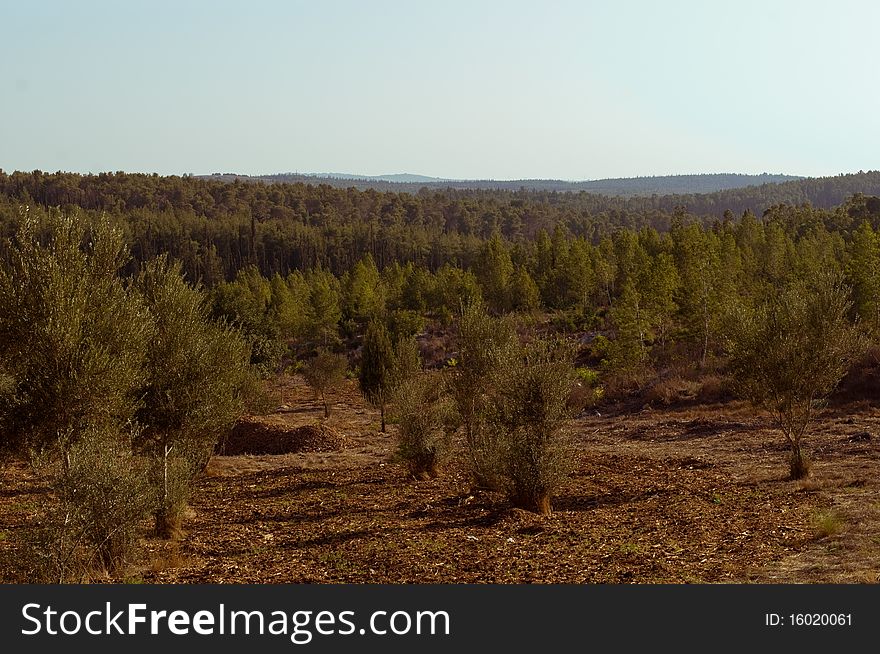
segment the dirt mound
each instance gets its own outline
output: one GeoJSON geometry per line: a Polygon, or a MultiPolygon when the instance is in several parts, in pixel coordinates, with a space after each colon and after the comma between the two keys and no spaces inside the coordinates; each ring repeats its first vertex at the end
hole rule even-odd
{"type": "Polygon", "coordinates": [[[326,452],[342,450],[343,440],[341,435],[331,428],[320,424],[295,427],[274,423],[267,423],[255,417],[244,417],[237,422],[228,438],[218,446],[218,454],[227,455],[253,454],[258,455],[268,454],[272,455],[302,452],[326,452]]]}

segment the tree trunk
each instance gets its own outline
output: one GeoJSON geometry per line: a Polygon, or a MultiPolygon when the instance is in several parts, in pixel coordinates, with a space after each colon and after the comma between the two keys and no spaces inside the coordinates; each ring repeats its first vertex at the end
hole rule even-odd
{"type": "Polygon", "coordinates": [[[439,477],[440,473],[440,469],[438,461],[435,459],[430,462],[427,468],[427,472],[430,478],[435,478],[439,477]]]}
{"type": "Polygon", "coordinates": [[[156,536],[164,539],[171,539],[175,537],[178,531],[178,526],[175,519],[169,514],[169,491],[168,487],[169,481],[169,456],[174,446],[164,444],[163,449],[163,495],[161,503],[154,515],[155,521],[155,532],[156,536]]]}
{"type": "Polygon", "coordinates": [[[548,515],[552,512],[551,505],[551,500],[549,492],[538,492],[536,493],[525,493],[513,498],[513,504],[518,508],[542,515],[548,515]]]}
{"type": "Polygon", "coordinates": [[[328,403],[323,392],[321,394],[321,398],[324,408],[324,418],[328,418],[330,414],[329,407],[328,403]]]}
{"type": "Polygon", "coordinates": [[[791,445],[790,468],[790,476],[792,480],[804,479],[809,474],[810,466],[809,462],[804,455],[800,446],[800,442],[792,441],[791,445]]]}
{"type": "Polygon", "coordinates": [[[380,404],[381,426],[381,432],[384,433],[386,432],[385,409],[385,407],[383,403],[381,406],[380,404]]]}

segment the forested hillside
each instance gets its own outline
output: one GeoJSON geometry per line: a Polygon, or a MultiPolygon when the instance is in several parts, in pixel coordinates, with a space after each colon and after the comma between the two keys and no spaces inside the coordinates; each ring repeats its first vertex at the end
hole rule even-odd
{"type": "MultiPolygon", "coordinates": [[[[774,204],[759,215],[729,211],[720,219],[681,207],[655,208],[588,194],[471,191],[423,192],[416,195],[335,189],[325,186],[207,182],[195,179],[122,174],[90,176],[17,173],[0,177],[2,229],[13,236],[26,216],[37,218],[52,207],[108,216],[122,227],[133,257],[126,270],[130,274],[164,251],[180,261],[188,278],[212,289],[213,311],[243,328],[254,345],[254,362],[272,366],[288,340],[325,345],[362,333],[369,321],[381,317],[395,334],[418,332],[430,318],[447,324],[465,298],[483,298],[493,313],[551,311],[559,329],[604,331],[595,354],[611,362],[615,372],[642,368],[683,356],[704,361],[720,348],[724,319],[738,303],[757,303],[792,282],[830,271],[843,275],[851,286],[856,314],[870,327],[879,327],[876,270],[880,269],[880,197],[856,194],[832,209],[801,204],[774,204]]],[[[826,179],[824,190],[830,197],[880,181],[880,173],[826,179]]],[[[821,180],[807,180],[767,188],[803,193],[821,180]]],[[[671,200],[659,197],[655,203],[661,207],[671,200]]],[[[695,196],[704,205],[712,196],[695,196]]]]}
{"type": "Polygon", "coordinates": [[[396,262],[436,271],[447,264],[465,269],[474,268],[488,240],[496,234],[518,265],[525,265],[543,241],[549,238],[596,248],[616,231],[649,229],[666,234],[674,221],[712,226],[716,234],[724,224],[735,223],[747,212],[796,235],[820,226],[831,233],[849,233],[864,217],[876,221],[877,201],[868,196],[880,194],[880,173],[876,172],[733,190],[707,195],[623,199],[585,193],[489,191],[422,191],[414,195],[297,184],[254,184],[124,173],[91,175],[32,173],[0,174],[0,219],[5,235],[13,232],[23,206],[34,212],[47,207],[80,208],[92,213],[107,213],[124,224],[135,261],[145,261],[166,250],[181,261],[190,279],[201,279],[208,286],[234,278],[238,271],[253,264],[266,276],[319,267],[341,276],[368,252],[381,270],[396,262]],[[859,192],[867,196],[847,200],[859,192]]]}
{"type": "Polygon", "coordinates": [[[360,190],[370,189],[383,191],[416,193],[424,188],[437,191],[449,189],[469,190],[550,191],[588,192],[613,196],[649,196],[654,195],[711,193],[723,190],[798,180],[804,178],[796,176],[767,174],[755,175],[733,174],[705,174],[617,178],[583,181],[569,181],[549,179],[489,180],[462,180],[442,179],[413,175],[358,176],[347,174],[312,174],[284,173],[254,176],[238,175],[230,173],[216,173],[202,178],[227,181],[235,180],[274,183],[297,183],[326,184],[338,188],[356,187],[360,190]]]}

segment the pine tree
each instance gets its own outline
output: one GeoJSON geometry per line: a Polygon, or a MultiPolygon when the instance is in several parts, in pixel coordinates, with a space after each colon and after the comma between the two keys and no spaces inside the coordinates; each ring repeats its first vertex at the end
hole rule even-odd
{"type": "Polygon", "coordinates": [[[673,257],[669,254],[661,252],[654,259],[650,260],[646,269],[640,277],[639,284],[641,295],[644,299],[644,311],[647,317],[646,321],[654,330],[661,346],[665,345],[667,335],[670,329],[673,318],[678,308],[674,298],[680,286],[680,281],[673,257]]]}
{"type": "Polygon", "coordinates": [[[309,276],[310,293],[309,298],[309,337],[326,347],[338,338],[338,326],[341,318],[340,297],[337,281],[329,271],[315,270],[309,276]]]}
{"type": "Polygon", "coordinates": [[[511,280],[510,288],[511,306],[512,310],[528,312],[536,310],[540,307],[540,298],[539,289],[524,267],[517,266],[511,280]]]}
{"type": "Polygon", "coordinates": [[[359,324],[364,324],[370,320],[383,316],[385,309],[385,296],[381,277],[372,256],[367,254],[345,275],[342,281],[342,309],[343,317],[347,320],[352,320],[359,324]]]}
{"type": "Polygon", "coordinates": [[[711,347],[714,342],[722,314],[722,307],[718,290],[718,280],[720,268],[720,243],[716,234],[703,230],[698,224],[674,227],[672,234],[676,264],[681,281],[677,302],[690,337],[699,348],[701,365],[705,365],[711,347]]]}
{"type": "Polygon", "coordinates": [[[637,372],[643,368],[648,358],[648,349],[646,344],[649,334],[650,325],[641,295],[638,291],[634,280],[627,280],[622,291],[609,312],[609,319],[615,330],[615,338],[610,342],[607,361],[610,369],[628,372],[637,372]]]}
{"type": "Polygon", "coordinates": [[[483,245],[477,264],[477,274],[483,290],[483,294],[490,307],[497,312],[507,312],[510,307],[510,282],[514,269],[510,254],[505,244],[498,233],[494,233],[490,239],[483,245]]]}
{"type": "Polygon", "coordinates": [[[360,388],[365,398],[375,407],[379,408],[381,417],[381,430],[384,434],[386,429],[385,414],[386,405],[394,385],[395,353],[387,330],[383,324],[377,321],[371,321],[364,337],[359,376],[360,388]]]}
{"type": "Polygon", "coordinates": [[[289,338],[298,334],[306,308],[303,304],[298,304],[289,284],[277,272],[270,281],[271,299],[269,305],[269,319],[276,325],[282,339],[289,338]]]}
{"type": "Polygon", "coordinates": [[[857,313],[874,332],[880,329],[880,239],[866,220],[852,234],[852,239],[849,250],[849,259],[847,267],[848,277],[852,284],[855,308],[857,313]]]}

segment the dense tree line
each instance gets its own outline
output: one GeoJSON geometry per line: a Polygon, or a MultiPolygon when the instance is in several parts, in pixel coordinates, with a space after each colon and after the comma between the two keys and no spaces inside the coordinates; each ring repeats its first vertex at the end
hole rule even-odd
{"type": "MultiPolygon", "coordinates": [[[[51,207],[110,215],[123,228],[133,259],[132,266],[166,252],[181,262],[188,277],[210,286],[233,279],[242,268],[255,265],[265,277],[321,267],[340,276],[368,252],[381,270],[395,262],[412,264],[435,271],[447,263],[470,270],[485,242],[496,234],[509,246],[529,247],[542,233],[553,234],[558,227],[569,237],[595,246],[619,229],[639,230],[649,228],[664,234],[679,217],[706,225],[735,221],[748,212],[768,220],[796,221],[788,231],[822,223],[830,231],[857,229],[864,206],[839,205],[856,193],[880,194],[880,172],[794,181],[699,195],[672,195],[632,198],[610,197],[582,192],[475,190],[423,190],[415,194],[334,188],[326,185],[246,183],[120,173],[85,175],[37,172],[0,174],[0,229],[7,237],[15,228],[23,206],[39,212],[51,207]]],[[[867,214],[877,215],[880,201],[868,199],[867,214]]]]}

